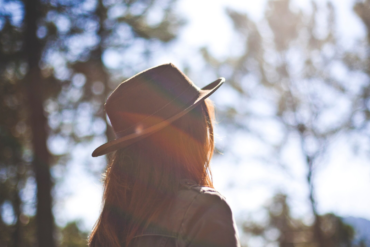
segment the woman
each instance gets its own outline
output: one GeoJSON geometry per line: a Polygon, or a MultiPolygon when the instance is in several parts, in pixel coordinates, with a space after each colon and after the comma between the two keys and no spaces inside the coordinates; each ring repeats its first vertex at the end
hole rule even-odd
{"type": "Polygon", "coordinates": [[[165,64],[144,71],[120,84],[108,98],[105,107],[117,139],[98,147],[93,153],[94,157],[115,151],[111,164],[107,168],[105,179],[105,187],[102,212],[89,238],[89,247],[118,247],[122,246],[139,247],[160,247],[239,246],[235,226],[230,208],[221,195],[213,187],[209,166],[214,149],[213,122],[214,111],[211,102],[207,98],[222,85],[225,79],[221,78],[201,89],[197,88],[185,75],[172,64],[165,64]]]}

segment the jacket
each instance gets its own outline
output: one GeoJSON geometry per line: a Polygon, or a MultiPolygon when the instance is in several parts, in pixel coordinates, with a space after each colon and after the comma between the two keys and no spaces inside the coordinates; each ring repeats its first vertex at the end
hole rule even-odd
{"type": "Polygon", "coordinates": [[[132,247],[225,247],[238,247],[240,246],[234,221],[231,210],[225,199],[219,192],[214,189],[206,187],[202,187],[189,180],[185,180],[181,182],[182,188],[177,194],[171,206],[165,211],[156,224],[149,225],[144,231],[134,237],[129,246],[132,247]]]}

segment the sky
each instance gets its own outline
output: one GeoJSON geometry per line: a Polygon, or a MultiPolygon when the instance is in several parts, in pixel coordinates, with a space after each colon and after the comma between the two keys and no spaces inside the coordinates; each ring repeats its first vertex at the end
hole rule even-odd
{"type": "MultiPolygon", "coordinates": [[[[237,219],[243,219],[251,214],[258,218],[262,207],[275,192],[284,191],[290,195],[294,213],[298,216],[305,217],[309,211],[307,207],[307,189],[305,183],[305,167],[300,160],[297,140],[293,137],[288,150],[287,158],[290,162],[290,175],[277,167],[270,166],[249,158],[251,154],[258,152],[259,148],[255,141],[241,132],[230,145],[234,145],[233,152],[215,156],[212,163],[213,177],[216,189],[225,195],[237,219]],[[241,161],[235,162],[235,156],[246,157],[241,161]]],[[[185,61],[194,69],[195,73],[202,73],[201,68],[204,63],[198,51],[200,47],[207,46],[217,57],[222,58],[233,52],[237,52],[232,44],[232,26],[225,13],[225,7],[233,8],[246,13],[255,21],[261,20],[266,1],[246,0],[179,0],[177,6],[178,14],[187,18],[187,25],[183,28],[177,41],[167,48],[167,52],[157,57],[153,62],[157,64],[168,62],[173,62],[181,67],[185,61]]],[[[334,212],[342,216],[352,216],[370,219],[370,199],[368,195],[370,190],[370,162],[360,155],[355,156],[347,146],[345,138],[339,138],[329,153],[328,163],[317,171],[316,179],[318,206],[320,213],[334,212]]],[[[98,171],[105,162],[104,158],[91,158],[91,151],[106,141],[102,139],[85,145],[79,144],[72,153],[72,159],[59,183],[56,190],[58,201],[54,208],[57,223],[63,226],[68,220],[80,219],[84,228],[90,230],[99,215],[102,193],[102,184],[98,174],[86,172],[90,167],[92,171],[98,171]]],[[[352,0],[336,0],[338,31],[343,38],[343,45],[350,47],[357,38],[363,37],[365,33],[361,23],[352,12],[352,0]]],[[[293,6],[309,11],[310,7],[308,0],[295,0],[293,6]]],[[[216,127],[216,142],[220,143],[226,140],[226,134],[216,127]]],[[[232,100],[232,95],[223,94],[224,100],[232,100]]],[[[211,75],[203,77],[211,81],[215,79],[211,75]]],[[[199,82],[200,87],[207,82],[199,82]]]]}

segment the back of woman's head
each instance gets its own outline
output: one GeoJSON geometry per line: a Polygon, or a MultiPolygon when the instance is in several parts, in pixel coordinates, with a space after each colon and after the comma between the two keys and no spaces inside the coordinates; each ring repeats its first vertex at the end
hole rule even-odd
{"type": "Polygon", "coordinates": [[[185,115],[161,130],[123,149],[116,151],[106,173],[105,178],[104,205],[100,216],[93,230],[89,240],[90,246],[108,246],[112,247],[127,246],[136,233],[157,219],[161,212],[171,205],[171,200],[179,188],[181,179],[190,179],[203,186],[213,187],[209,167],[210,160],[213,154],[214,144],[212,121],[214,117],[214,112],[211,100],[207,99],[185,115]]]}

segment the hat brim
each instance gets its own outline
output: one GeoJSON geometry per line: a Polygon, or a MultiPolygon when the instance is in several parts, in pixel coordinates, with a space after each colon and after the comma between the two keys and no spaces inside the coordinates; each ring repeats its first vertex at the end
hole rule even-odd
{"type": "Polygon", "coordinates": [[[100,146],[93,151],[92,157],[97,157],[114,151],[125,147],[130,145],[158,131],[184,115],[195,107],[217,90],[224,82],[226,80],[222,77],[211,83],[199,90],[199,94],[197,98],[190,102],[188,107],[171,117],[172,118],[167,119],[160,123],[143,130],[139,133],[135,133],[124,136],[108,142],[100,146]]]}

